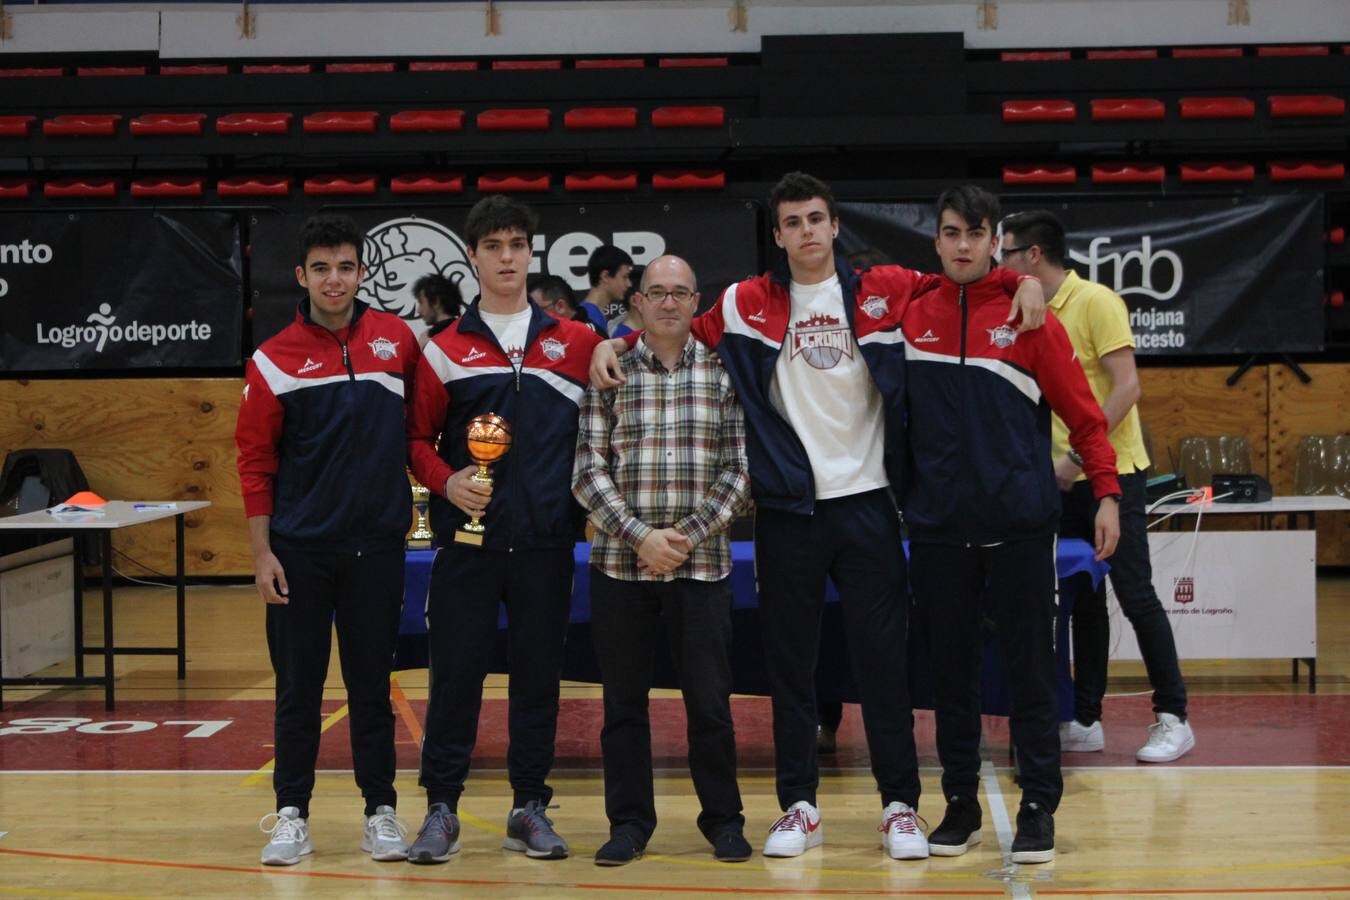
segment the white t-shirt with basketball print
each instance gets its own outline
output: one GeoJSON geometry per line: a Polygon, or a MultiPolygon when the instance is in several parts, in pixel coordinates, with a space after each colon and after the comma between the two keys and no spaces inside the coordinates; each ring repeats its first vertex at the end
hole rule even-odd
{"type": "Polygon", "coordinates": [[[794,282],[790,286],[791,309],[787,333],[777,361],[770,389],[770,402],[791,424],[804,445],[813,470],[816,499],[838,498],[888,486],[884,465],[884,414],[880,395],[848,323],[838,275],[818,284],[804,285],[794,282]]]}

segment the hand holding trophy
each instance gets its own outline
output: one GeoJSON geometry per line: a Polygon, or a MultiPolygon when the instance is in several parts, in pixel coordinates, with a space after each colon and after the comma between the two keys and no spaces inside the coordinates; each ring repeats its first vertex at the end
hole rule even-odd
{"type": "MultiPolygon", "coordinates": [[[[507,421],[493,412],[473,417],[466,429],[467,447],[470,458],[478,465],[478,471],[471,477],[472,481],[489,486],[493,484],[489,466],[501,458],[510,449],[512,438],[510,427],[507,421]]],[[[485,529],[478,516],[474,517],[455,533],[455,542],[475,546],[482,546],[485,529]]]]}

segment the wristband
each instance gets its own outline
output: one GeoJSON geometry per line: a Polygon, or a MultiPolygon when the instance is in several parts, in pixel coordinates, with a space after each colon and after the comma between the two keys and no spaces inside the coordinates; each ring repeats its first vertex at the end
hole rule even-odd
{"type": "Polygon", "coordinates": [[[1071,448],[1066,451],[1066,457],[1080,469],[1084,468],[1084,458],[1075,449],[1071,448]]]}

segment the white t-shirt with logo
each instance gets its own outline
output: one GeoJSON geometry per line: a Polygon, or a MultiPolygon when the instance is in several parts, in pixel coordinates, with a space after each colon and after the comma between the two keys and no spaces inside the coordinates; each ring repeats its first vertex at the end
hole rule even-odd
{"type": "Polygon", "coordinates": [[[480,316],[492,331],[498,342],[507,355],[514,369],[519,373],[523,363],[526,342],[528,337],[528,328],[531,317],[531,308],[527,305],[524,309],[516,313],[500,314],[479,310],[480,316]]]}
{"type": "Polygon", "coordinates": [[[845,315],[841,286],[837,275],[815,285],[790,284],[791,308],[788,331],[776,364],[770,391],[770,401],[793,427],[805,447],[813,472],[817,499],[834,499],[888,486],[884,463],[884,414],[881,398],[845,315]]]}

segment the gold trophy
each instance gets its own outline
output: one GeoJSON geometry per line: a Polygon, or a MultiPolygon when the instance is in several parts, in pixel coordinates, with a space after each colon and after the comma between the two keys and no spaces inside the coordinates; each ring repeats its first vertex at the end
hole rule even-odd
{"type": "Polygon", "coordinates": [[[415,528],[408,537],[406,543],[407,547],[411,549],[424,549],[430,547],[434,536],[429,527],[428,518],[428,508],[430,496],[430,491],[423,485],[414,483],[412,486],[413,506],[416,513],[416,523],[415,528]]]}
{"type": "MultiPolygon", "coordinates": [[[[512,441],[510,427],[504,419],[494,413],[475,416],[467,425],[467,445],[469,456],[478,466],[478,471],[469,479],[477,483],[490,486],[494,483],[488,466],[501,458],[510,448],[512,441]]],[[[475,546],[482,546],[485,527],[476,515],[455,533],[455,542],[475,546]]]]}

